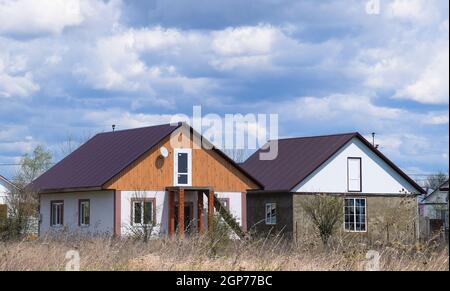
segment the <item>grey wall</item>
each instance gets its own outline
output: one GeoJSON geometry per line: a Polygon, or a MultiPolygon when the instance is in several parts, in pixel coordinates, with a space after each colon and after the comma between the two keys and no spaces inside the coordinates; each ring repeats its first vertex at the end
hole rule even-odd
{"type": "Polygon", "coordinates": [[[276,234],[282,231],[287,236],[291,236],[293,231],[293,195],[290,193],[251,193],[247,193],[247,216],[248,230],[252,232],[256,232],[258,236],[263,236],[269,233],[276,234]],[[277,203],[277,225],[266,225],[265,220],[265,209],[266,203],[277,203]]]}

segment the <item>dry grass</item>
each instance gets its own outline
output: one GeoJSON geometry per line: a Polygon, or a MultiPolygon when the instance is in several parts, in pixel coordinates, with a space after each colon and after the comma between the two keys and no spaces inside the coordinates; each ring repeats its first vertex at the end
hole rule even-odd
{"type": "MultiPolygon", "coordinates": [[[[144,243],[134,240],[114,240],[107,238],[82,238],[68,235],[56,238],[31,241],[9,242],[0,242],[0,271],[9,270],[65,270],[67,261],[65,257],[67,250],[79,250],[82,270],[235,270],[276,270],[365,270],[365,256],[370,247],[362,244],[349,245],[339,244],[325,249],[318,244],[313,243],[306,245],[292,245],[278,238],[260,240],[249,242],[225,240],[213,240],[206,236],[180,240],[169,240],[159,239],[144,243]]],[[[379,246],[375,248],[381,255],[380,270],[426,270],[448,271],[449,267],[448,247],[440,247],[432,244],[424,245],[410,245],[392,244],[388,246],[379,246]]]]}

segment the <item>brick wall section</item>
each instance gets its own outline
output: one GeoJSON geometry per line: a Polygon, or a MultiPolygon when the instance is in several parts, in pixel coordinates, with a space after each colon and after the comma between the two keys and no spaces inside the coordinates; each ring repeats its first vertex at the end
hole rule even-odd
{"type": "Polygon", "coordinates": [[[293,231],[293,203],[292,199],[293,195],[290,193],[253,193],[249,192],[247,195],[247,223],[248,231],[256,233],[259,237],[269,234],[267,233],[278,234],[281,230],[285,236],[291,236],[293,231]],[[266,225],[265,220],[265,211],[266,203],[277,203],[277,225],[266,225]]]}
{"type": "MultiPolygon", "coordinates": [[[[377,241],[384,242],[390,241],[391,242],[395,241],[410,242],[415,240],[416,236],[416,227],[417,209],[415,197],[383,196],[364,196],[358,195],[357,198],[366,198],[367,208],[367,232],[363,233],[351,233],[345,232],[343,224],[344,218],[342,214],[341,222],[338,226],[337,235],[340,235],[346,239],[351,239],[352,241],[371,242],[373,243],[377,241]]],[[[316,235],[311,223],[310,219],[306,217],[301,206],[301,201],[313,197],[309,195],[295,194],[293,197],[293,229],[296,238],[299,242],[311,239],[316,235]]]]}

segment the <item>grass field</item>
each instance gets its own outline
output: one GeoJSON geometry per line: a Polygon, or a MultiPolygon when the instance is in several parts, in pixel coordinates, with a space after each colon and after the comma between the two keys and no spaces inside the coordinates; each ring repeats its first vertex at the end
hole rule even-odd
{"type": "Polygon", "coordinates": [[[11,270],[65,270],[71,258],[66,259],[67,252],[73,250],[80,254],[80,270],[241,270],[245,271],[256,270],[363,270],[377,268],[381,270],[449,271],[449,257],[448,248],[431,244],[420,244],[410,245],[396,244],[372,246],[361,244],[347,244],[336,242],[330,247],[325,248],[319,244],[312,243],[296,245],[277,238],[252,241],[214,240],[207,236],[177,240],[152,240],[146,243],[135,240],[115,240],[107,238],[82,238],[71,236],[62,236],[57,238],[37,240],[0,242],[0,271],[11,270]],[[379,262],[366,259],[369,250],[375,250],[380,256],[379,262]]]}

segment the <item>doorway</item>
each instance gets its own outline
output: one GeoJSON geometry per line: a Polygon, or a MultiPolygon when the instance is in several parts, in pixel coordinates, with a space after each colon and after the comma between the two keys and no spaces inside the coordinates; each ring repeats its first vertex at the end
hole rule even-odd
{"type": "MultiPolygon", "coordinates": [[[[184,205],[184,222],[185,220],[184,230],[186,234],[191,234],[192,232],[193,227],[195,227],[194,216],[194,207],[193,202],[186,202],[184,205]]],[[[179,229],[178,228],[178,214],[179,204],[177,203],[176,202],[174,214],[175,216],[175,230],[179,229]]]]}

